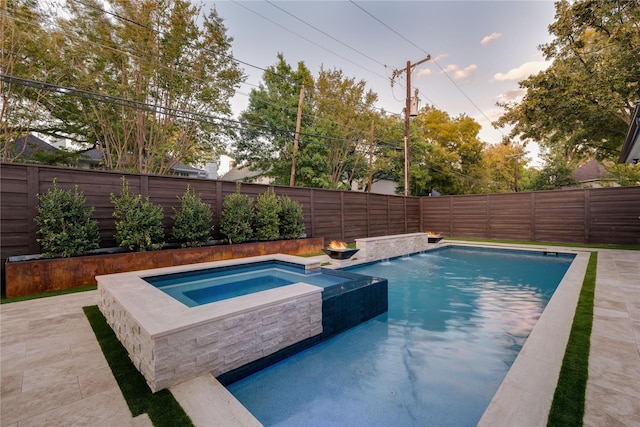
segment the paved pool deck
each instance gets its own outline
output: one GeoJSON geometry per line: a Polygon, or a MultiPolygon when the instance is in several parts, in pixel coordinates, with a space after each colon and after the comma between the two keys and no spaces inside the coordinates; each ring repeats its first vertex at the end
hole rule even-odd
{"type": "MultiPolygon", "coordinates": [[[[86,426],[152,426],[146,413],[134,418],[130,412],[83,312],[81,307],[98,304],[98,291],[80,293],[0,305],[0,426],[18,427],[63,425],[86,426]]],[[[640,426],[640,251],[599,250],[598,268],[584,426],[640,426]]],[[[204,376],[170,389],[197,426],[247,426],[260,425],[213,377],[204,376]]],[[[552,398],[548,391],[541,389],[540,406],[523,408],[509,406],[509,411],[501,412],[501,402],[497,402],[495,414],[506,425],[538,427],[546,425],[546,414],[552,398]]],[[[531,378],[545,377],[545,372],[536,372],[536,366],[530,366],[531,378]]],[[[508,385],[518,389],[517,378],[512,378],[508,385]]],[[[544,329],[537,333],[544,338],[544,329]]],[[[521,388],[521,394],[531,393],[521,388]]],[[[544,369],[544,362],[537,368],[544,369]]]]}

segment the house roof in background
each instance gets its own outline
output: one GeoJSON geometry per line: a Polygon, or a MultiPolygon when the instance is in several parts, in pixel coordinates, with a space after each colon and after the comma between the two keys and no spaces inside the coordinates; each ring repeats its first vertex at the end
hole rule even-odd
{"type": "Polygon", "coordinates": [[[13,146],[11,151],[13,156],[20,154],[21,157],[25,158],[29,158],[35,153],[41,151],[51,152],[55,152],[57,149],[43,140],[33,135],[30,134],[24,137],[16,138],[13,142],[13,146]]]}
{"type": "Polygon", "coordinates": [[[605,167],[596,160],[591,160],[580,167],[579,166],[573,174],[573,178],[578,182],[582,183],[586,182],[597,181],[610,178],[607,171],[606,171],[605,167]]]}
{"type": "Polygon", "coordinates": [[[637,164],[640,160],[640,103],[636,105],[626,137],[621,152],[618,162],[621,163],[630,163],[637,164]]]}
{"type": "Polygon", "coordinates": [[[225,174],[219,178],[219,180],[228,181],[242,181],[246,179],[251,178],[257,177],[263,174],[263,172],[258,170],[250,170],[248,167],[238,166],[232,168],[225,174]]]}

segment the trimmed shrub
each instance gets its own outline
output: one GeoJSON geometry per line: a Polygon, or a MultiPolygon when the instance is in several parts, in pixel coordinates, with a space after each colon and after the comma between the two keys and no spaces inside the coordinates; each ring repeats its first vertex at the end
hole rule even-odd
{"type": "Polygon", "coordinates": [[[174,225],[172,229],[172,240],[181,244],[182,247],[197,247],[210,240],[213,228],[212,223],[212,214],[210,206],[201,200],[201,195],[198,195],[188,186],[186,191],[180,199],[182,205],[177,209],[173,207],[174,213],[174,225]]]}
{"type": "Polygon", "coordinates": [[[99,247],[99,230],[97,221],[91,218],[94,208],[86,206],[86,200],[83,193],[78,191],[78,186],[76,185],[73,193],[68,190],[59,189],[54,178],[52,188],[48,189],[47,193],[38,195],[39,202],[38,213],[35,220],[39,227],[38,233],[41,237],[36,240],[43,246],[45,256],[58,256],[67,257],[84,254],[99,247]]]}
{"type": "Polygon", "coordinates": [[[117,196],[111,192],[111,201],[115,206],[113,216],[115,219],[115,232],[114,237],[118,246],[138,251],[154,250],[159,249],[163,246],[164,232],[164,228],[162,223],[163,217],[163,211],[162,206],[154,206],[147,197],[143,202],[141,195],[130,195],[128,181],[123,177],[121,194],[117,196]]]}
{"type": "Polygon", "coordinates": [[[222,235],[226,236],[230,244],[235,243],[241,243],[253,238],[253,230],[251,226],[254,214],[253,201],[250,197],[239,192],[240,186],[238,185],[236,192],[225,196],[223,202],[223,209],[221,213],[220,227],[220,231],[222,235]]]}
{"type": "Polygon", "coordinates": [[[292,200],[287,196],[286,195],[278,197],[279,207],[279,234],[282,239],[294,239],[299,238],[305,233],[305,227],[303,221],[303,217],[302,206],[296,201],[292,200]]]}
{"type": "Polygon", "coordinates": [[[272,189],[267,189],[265,192],[257,197],[255,212],[255,224],[256,238],[263,241],[276,240],[280,237],[279,228],[279,214],[280,206],[277,197],[272,189]]]}

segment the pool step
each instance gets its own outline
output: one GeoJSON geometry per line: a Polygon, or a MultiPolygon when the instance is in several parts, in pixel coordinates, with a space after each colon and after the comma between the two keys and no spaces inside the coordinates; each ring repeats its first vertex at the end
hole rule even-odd
{"type": "Polygon", "coordinates": [[[170,387],[171,392],[182,407],[189,416],[196,427],[222,426],[229,427],[259,427],[263,426],[237,399],[210,374],[205,374],[195,378],[181,383],[175,386],[170,387]]]}

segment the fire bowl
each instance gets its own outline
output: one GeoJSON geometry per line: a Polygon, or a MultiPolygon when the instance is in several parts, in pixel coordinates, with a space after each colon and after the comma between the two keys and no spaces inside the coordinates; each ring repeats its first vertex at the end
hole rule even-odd
{"type": "Polygon", "coordinates": [[[429,236],[428,239],[428,243],[438,243],[445,237],[443,236],[435,236],[433,237],[429,236]]]}
{"type": "Polygon", "coordinates": [[[322,251],[332,259],[343,260],[348,259],[354,255],[360,249],[352,249],[350,248],[342,249],[322,248],[322,251]]]}

